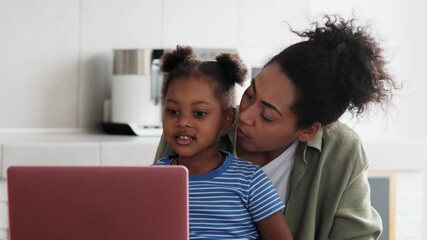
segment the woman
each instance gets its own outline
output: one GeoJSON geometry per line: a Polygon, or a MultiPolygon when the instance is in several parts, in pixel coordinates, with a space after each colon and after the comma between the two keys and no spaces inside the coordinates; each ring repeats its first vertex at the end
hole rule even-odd
{"type": "MultiPolygon", "coordinates": [[[[224,132],[221,141],[223,150],[231,151],[240,157],[260,165],[270,178],[286,204],[285,215],[291,229],[294,239],[377,239],[382,231],[381,217],[370,204],[370,190],[367,177],[368,161],[357,134],[338,120],[347,109],[356,115],[364,113],[372,103],[386,103],[390,100],[395,84],[386,70],[382,49],[363,27],[355,26],[353,19],[345,20],[336,16],[325,16],[325,24],[313,23],[314,29],[296,34],[309,39],[290,46],[272,58],[252,81],[242,98],[237,119],[231,128],[224,132]]],[[[157,158],[174,152],[162,139],[157,152],[157,158]]]]}

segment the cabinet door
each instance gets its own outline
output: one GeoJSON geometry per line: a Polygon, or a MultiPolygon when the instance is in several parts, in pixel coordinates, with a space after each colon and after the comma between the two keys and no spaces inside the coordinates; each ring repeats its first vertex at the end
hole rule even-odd
{"type": "Polygon", "coordinates": [[[102,157],[101,161],[103,166],[147,166],[153,164],[155,155],[160,138],[161,137],[139,137],[138,141],[134,142],[126,142],[122,143],[118,142],[103,142],[101,146],[101,153],[102,157]]]}

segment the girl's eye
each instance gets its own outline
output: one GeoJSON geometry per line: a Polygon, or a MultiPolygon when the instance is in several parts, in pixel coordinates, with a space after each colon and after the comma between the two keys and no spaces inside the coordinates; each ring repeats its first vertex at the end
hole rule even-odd
{"type": "Polygon", "coordinates": [[[178,113],[178,111],[174,109],[167,109],[165,110],[167,114],[168,113],[170,115],[177,115],[178,113]]]}
{"type": "Polygon", "coordinates": [[[197,117],[202,117],[206,115],[208,113],[201,111],[198,111],[194,112],[194,115],[197,117]]]}

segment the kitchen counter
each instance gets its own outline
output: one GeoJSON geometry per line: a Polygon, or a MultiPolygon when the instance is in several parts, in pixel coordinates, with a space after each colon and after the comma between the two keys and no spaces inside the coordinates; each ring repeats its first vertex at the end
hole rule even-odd
{"type": "Polygon", "coordinates": [[[110,135],[97,132],[91,132],[76,130],[59,130],[48,132],[18,132],[0,133],[0,168],[1,166],[0,178],[5,179],[7,168],[12,165],[104,165],[108,166],[115,165],[150,165],[153,161],[160,136],[138,136],[110,135]]]}
{"type": "MultiPolygon", "coordinates": [[[[77,130],[55,130],[53,131],[20,131],[0,132],[0,239],[7,239],[8,235],[7,193],[6,172],[8,167],[14,165],[71,165],[94,166],[137,166],[150,165],[153,161],[160,136],[136,136],[110,135],[99,132],[92,132],[77,130]]],[[[427,162],[422,150],[427,148],[427,140],[412,140],[408,141],[363,141],[370,163],[370,170],[374,172],[393,172],[396,177],[394,223],[396,227],[391,228],[396,239],[416,239],[422,234],[423,216],[427,216],[427,209],[424,203],[427,199],[427,177],[427,162]]]]}

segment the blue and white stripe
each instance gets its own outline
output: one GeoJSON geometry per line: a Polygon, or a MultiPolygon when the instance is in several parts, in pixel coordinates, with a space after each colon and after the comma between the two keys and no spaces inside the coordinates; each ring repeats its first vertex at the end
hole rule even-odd
{"type": "MultiPolygon", "coordinates": [[[[220,167],[208,173],[200,175],[191,175],[189,178],[189,191],[190,239],[256,239],[259,237],[256,229],[254,223],[263,219],[283,209],[284,205],[278,194],[267,176],[259,166],[245,160],[240,159],[227,152],[227,157],[226,162],[220,167]]],[[[156,164],[165,165],[169,165],[171,161],[170,157],[164,157],[156,164]]]]}

